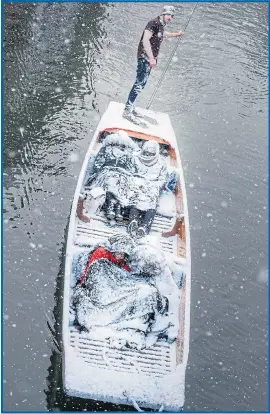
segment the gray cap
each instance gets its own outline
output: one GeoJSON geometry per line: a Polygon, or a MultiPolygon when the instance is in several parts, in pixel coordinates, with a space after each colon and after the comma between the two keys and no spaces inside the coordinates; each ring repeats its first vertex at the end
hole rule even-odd
{"type": "Polygon", "coordinates": [[[161,15],[169,15],[174,16],[175,12],[175,8],[174,7],[169,5],[165,5],[163,8],[163,13],[162,11],[161,15]]]}

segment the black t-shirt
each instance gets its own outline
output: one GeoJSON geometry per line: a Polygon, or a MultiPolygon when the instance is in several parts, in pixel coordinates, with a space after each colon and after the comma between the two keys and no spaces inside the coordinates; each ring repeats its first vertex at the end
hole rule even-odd
{"type": "MultiPolygon", "coordinates": [[[[156,18],[148,22],[144,30],[148,30],[152,32],[153,34],[150,40],[151,47],[154,58],[157,58],[159,52],[160,46],[163,40],[164,30],[164,26],[161,22],[159,17],[156,18]]],[[[142,57],[147,57],[147,55],[144,49],[144,48],[142,40],[144,35],[144,31],[139,42],[137,57],[139,58],[142,57]]]]}

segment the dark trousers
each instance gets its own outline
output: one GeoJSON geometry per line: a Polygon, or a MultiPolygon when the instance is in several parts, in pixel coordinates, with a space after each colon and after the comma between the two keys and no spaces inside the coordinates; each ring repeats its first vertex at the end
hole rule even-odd
{"type": "Polygon", "coordinates": [[[156,210],[154,209],[150,209],[145,212],[137,209],[136,207],[131,207],[129,215],[130,222],[133,220],[137,221],[138,227],[143,227],[148,235],[149,231],[150,232],[152,224],[153,223],[156,212],[156,210]]]}
{"type": "Polygon", "coordinates": [[[128,97],[125,107],[126,110],[132,110],[134,107],[134,103],[138,95],[142,90],[145,86],[146,84],[151,71],[151,68],[149,63],[146,59],[142,58],[138,58],[137,70],[136,79],[134,85],[133,85],[128,97]]]}

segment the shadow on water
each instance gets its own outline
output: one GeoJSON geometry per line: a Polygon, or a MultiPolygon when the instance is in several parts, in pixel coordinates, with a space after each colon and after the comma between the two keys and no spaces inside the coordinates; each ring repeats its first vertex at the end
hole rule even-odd
{"type": "Polygon", "coordinates": [[[91,104],[94,110],[98,111],[97,100],[95,90],[95,71],[99,71],[99,55],[105,46],[107,35],[104,25],[104,21],[108,20],[110,5],[99,3],[28,3],[24,4],[5,4],[4,11],[4,79],[5,123],[4,128],[5,150],[4,157],[5,167],[21,165],[21,155],[29,143],[32,151],[28,153],[29,159],[34,156],[39,146],[50,141],[51,137],[46,128],[48,121],[67,106],[71,111],[69,101],[79,96],[81,106],[85,95],[91,96],[91,104]]]}
{"type": "Polygon", "coordinates": [[[88,135],[92,120],[98,113],[98,101],[95,90],[99,67],[99,57],[106,45],[107,33],[105,25],[112,5],[98,3],[27,3],[25,4],[5,4],[4,13],[4,95],[5,99],[4,106],[5,115],[4,132],[4,187],[6,203],[5,212],[13,215],[15,210],[21,211],[21,207],[36,203],[40,193],[45,191],[49,179],[68,175],[69,158],[76,145],[76,141],[88,135]]]}
{"type": "MultiPolygon", "coordinates": [[[[53,349],[50,359],[51,364],[48,369],[47,384],[47,388],[45,391],[47,403],[47,410],[52,411],[112,411],[110,412],[125,411],[134,412],[134,408],[130,406],[118,405],[92,400],[83,399],[75,397],[71,397],[66,394],[63,388],[63,380],[62,375],[63,369],[62,354],[57,350],[53,349]]],[[[64,279],[65,271],[65,255],[68,232],[68,225],[65,230],[64,242],[60,256],[60,263],[59,270],[56,282],[56,288],[54,296],[55,301],[55,305],[53,310],[55,339],[59,345],[59,348],[62,349],[62,326],[63,304],[64,279]]]]}

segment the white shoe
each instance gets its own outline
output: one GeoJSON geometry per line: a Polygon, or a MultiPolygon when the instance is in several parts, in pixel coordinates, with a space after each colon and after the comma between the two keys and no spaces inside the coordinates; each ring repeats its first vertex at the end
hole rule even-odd
{"type": "Polygon", "coordinates": [[[131,111],[132,113],[135,117],[142,117],[143,115],[138,112],[137,111],[135,108],[131,111]]]}
{"type": "Polygon", "coordinates": [[[132,237],[136,238],[137,236],[138,224],[136,220],[132,220],[128,226],[127,231],[128,229],[128,232],[131,236],[132,237]]]}
{"type": "Polygon", "coordinates": [[[141,123],[140,120],[138,120],[136,116],[131,112],[133,111],[124,110],[123,115],[122,114],[123,118],[124,118],[135,124],[139,125],[141,123]]]}
{"type": "Polygon", "coordinates": [[[143,227],[139,227],[137,231],[137,237],[140,238],[144,237],[146,234],[146,232],[144,228],[143,227]]]}

